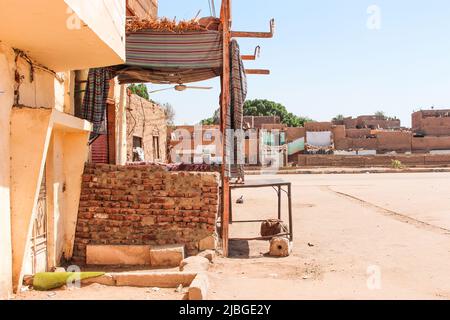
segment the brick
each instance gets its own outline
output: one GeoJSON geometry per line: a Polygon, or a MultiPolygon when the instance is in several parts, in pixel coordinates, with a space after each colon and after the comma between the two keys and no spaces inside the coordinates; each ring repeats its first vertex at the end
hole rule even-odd
{"type": "Polygon", "coordinates": [[[218,213],[218,174],[210,173],[166,172],[156,165],[123,166],[97,165],[87,165],[83,177],[83,184],[81,194],[73,257],[74,261],[86,261],[86,245],[164,245],[180,242],[184,244],[190,253],[195,254],[199,247],[199,240],[215,233],[215,224],[218,213]]]}

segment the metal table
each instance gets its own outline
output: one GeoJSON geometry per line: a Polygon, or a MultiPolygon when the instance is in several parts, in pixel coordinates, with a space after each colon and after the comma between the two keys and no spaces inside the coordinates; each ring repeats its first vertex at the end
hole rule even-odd
{"type": "MultiPolygon", "coordinates": [[[[291,187],[291,183],[280,179],[269,179],[265,180],[261,180],[247,181],[243,184],[230,184],[229,190],[230,212],[230,224],[235,223],[242,223],[263,222],[267,220],[249,220],[233,221],[233,206],[231,194],[232,190],[237,189],[253,188],[257,188],[272,187],[276,191],[278,200],[278,218],[280,221],[282,216],[281,209],[282,192],[286,192],[288,203],[289,229],[289,233],[278,235],[280,236],[285,235],[289,235],[290,241],[293,241],[293,234],[292,211],[291,187]]],[[[238,239],[241,240],[271,240],[272,236],[262,237],[247,239],[238,239]]]]}

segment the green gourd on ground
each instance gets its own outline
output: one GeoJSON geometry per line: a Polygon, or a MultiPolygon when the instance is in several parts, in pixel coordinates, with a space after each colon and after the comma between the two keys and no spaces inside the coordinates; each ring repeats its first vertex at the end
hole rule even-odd
{"type": "Polygon", "coordinates": [[[35,274],[33,281],[33,289],[40,291],[45,291],[55,289],[63,286],[69,283],[73,283],[78,280],[80,281],[86,279],[93,278],[101,276],[105,274],[104,272],[44,272],[35,274]]]}

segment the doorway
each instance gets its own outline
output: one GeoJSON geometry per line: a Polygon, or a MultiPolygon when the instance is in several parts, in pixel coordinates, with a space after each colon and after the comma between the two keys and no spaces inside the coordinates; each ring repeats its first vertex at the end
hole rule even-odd
{"type": "Polygon", "coordinates": [[[47,195],[46,188],[45,167],[39,191],[39,195],[37,203],[35,219],[34,218],[31,239],[31,253],[30,257],[31,259],[30,264],[32,268],[32,273],[34,274],[40,272],[46,272],[48,268],[48,261],[47,238],[48,223],[47,218],[47,195]]]}

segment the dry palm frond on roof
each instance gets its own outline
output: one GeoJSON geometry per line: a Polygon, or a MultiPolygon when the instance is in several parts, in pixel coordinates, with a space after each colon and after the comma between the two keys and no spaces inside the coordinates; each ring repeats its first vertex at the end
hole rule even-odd
{"type": "Polygon", "coordinates": [[[211,17],[206,18],[177,21],[175,19],[171,20],[167,18],[163,18],[155,20],[135,19],[131,19],[127,21],[126,30],[128,32],[134,32],[146,29],[149,30],[165,32],[181,33],[186,32],[197,31],[218,30],[220,22],[217,18],[211,17]]]}

